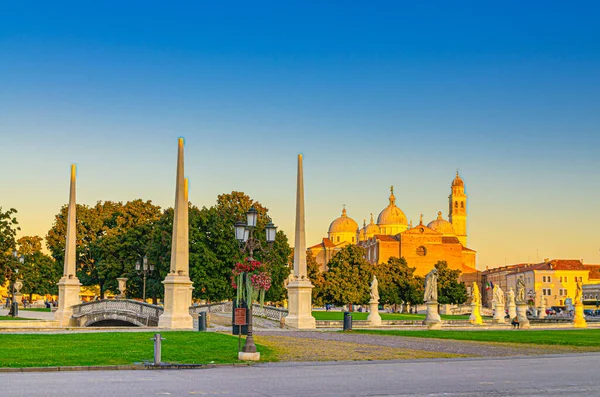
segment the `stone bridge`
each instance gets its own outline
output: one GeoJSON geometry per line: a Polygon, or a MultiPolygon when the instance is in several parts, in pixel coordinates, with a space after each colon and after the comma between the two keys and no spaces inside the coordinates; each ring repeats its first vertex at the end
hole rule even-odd
{"type": "MultiPolygon", "coordinates": [[[[149,304],[134,300],[98,300],[73,306],[73,314],[71,318],[71,325],[77,327],[100,326],[129,326],[154,327],[158,327],[159,316],[165,311],[162,307],[149,304]]],[[[199,312],[220,313],[232,313],[232,301],[212,304],[191,306],[189,309],[190,314],[196,319],[199,312]]],[[[288,314],[288,310],[279,308],[266,306],[261,308],[259,304],[253,304],[253,315],[279,321],[288,314]]]]}
{"type": "Polygon", "coordinates": [[[96,301],[88,302],[73,306],[73,314],[71,318],[71,322],[73,326],[85,327],[92,326],[131,326],[156,327],[158,324],[159,317],[165,310],[161,307],[133,300],[98,300],[96,301]]]}

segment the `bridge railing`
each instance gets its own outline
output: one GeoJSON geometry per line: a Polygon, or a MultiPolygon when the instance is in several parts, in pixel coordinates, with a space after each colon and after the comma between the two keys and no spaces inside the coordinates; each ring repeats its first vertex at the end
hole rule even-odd
{"type": "Polygon", "coordinates": [[[73,317],[80,317],[87,314],[102,312],[127,312],[143,318],[149,318],[158,320],[158,318],[164,310],[164,308],[133,300],[98,300],[96,301],[86,302],[72,307],[73,311],[73,317]]]}
{"type": "MultiPolygon", "coordinates": [[[[261,308],[259,304],[253,304],[252,311],[253,315],[277,321],[279,321],[288,314],[288,310],[286,309],[269,306],[264,306],[261,308]]],[[[190,314],[197,314],[201,312],[216,313],[231,313],[233,308],[233,302],[222,302],[218,303],[194,306],[189,307],[190,314]]]]}

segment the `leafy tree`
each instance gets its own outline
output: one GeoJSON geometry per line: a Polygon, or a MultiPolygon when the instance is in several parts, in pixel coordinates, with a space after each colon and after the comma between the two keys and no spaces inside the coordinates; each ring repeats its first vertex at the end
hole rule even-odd
{"type": "Polygon", "coordinates": [[[416,269],[408,266],[404,258],[391,257],[386,264],[374,265],[374,271],[378,279],[380,298],[381,303],[397,305],[408,304],[422,303],[422,292],[423,288],[419,283],[419,279],[415,279],[414,273],[416,269]]]}
{"type": "Polygon", "coordinates": [[[438,303],[443,304],[463,304],[468,298],[467,291],[464,283],[458,281],[461,271],[449,269],[446,261],[438,261],[435,265],[435,267],[438,271],[438,303]]]}
{"type": "Polygon", "coordinates": [[[17,240],[19,248],[18,250],[20,255],[30,255],[36,252],[40,252],[42,248],[42,244],[43,238],[39,236],[23,236],[17,240]]]}
{"type": "Polygon", "coordinates": [[[0,284],[4,284],[5,280],[12,279],[13,269],[16,264],[11,252],[16,248],[16,234],[20,229],[15,214],[17,213],[17,209],[11,208],[3,212],[0,206],[0,284]]]}
{"type": "Polygon", "coordinates": [[[331,302],[337,305],[343,305],[352,303],[359,304],[367,304],[370,296],[370,282],[372,278],[373,270],[372,265],[364,259],[365,253],[364,249],[356,245],[348,245],[333,256],[328,264],[328,270],[325,274],[325,298],[327,302],[331,302]]]}
{"type": "Polygon", "coordinates": [[[325,277],[311,251],[307,251],[307,275],[314,287],[312,291],[312,302],[314,306],[324,306],[325,302],[325,277]]]}

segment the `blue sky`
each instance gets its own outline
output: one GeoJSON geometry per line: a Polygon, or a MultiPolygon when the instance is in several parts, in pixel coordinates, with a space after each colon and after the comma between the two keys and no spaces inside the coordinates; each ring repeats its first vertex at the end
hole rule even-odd
{"type": "Polygon", "coordinates": [[[530,261],[547,257],[584,258],[587,262],[600,263],[598,235],[600,191],[598,154],[600,110],[600,6],[593,2],[509,2],[498,4],[475,2],[380,2],[375,5],[361,2],[151,2],[51,3],[39,2],[0,4],[0,207],[17,207],[24,234],[46,234],[58,209],[67,200],[69,163],[79,164],[78,201],[150,199],[165,207],[173,205],[176,137],[186,137],[186,171],[191,181],[190,200],[198,205],[211,205],[219,193],[242,189],[271,208],[275,222],[293,238],[295,155],[305,153],[308,243],[318,243],[345,202],[349,213],[358,223],[387,205],[388,185],[395,185],[398,205],[416,223],[422,212],[428,222],[441,210],[446,217],[449,184],[458,167],[469,192],[469,247],[478,251],[479,266],[530,261]]]}

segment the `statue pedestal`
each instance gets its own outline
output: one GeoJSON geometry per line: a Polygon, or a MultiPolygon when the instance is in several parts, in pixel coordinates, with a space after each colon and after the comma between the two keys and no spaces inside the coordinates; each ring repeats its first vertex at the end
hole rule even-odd
{"type": "Polygon", "coordinates": [[[546,317],[546,308],[544,304],[543,303],[538,312],[538,319],[545,319],[546,317]]]}
{"type": "Polygon", "coordinates": [[[59,296],[58,301],[58,308],[54,315],[54,320],[59,322],[59,326],[64,327],[71,325],[72,307],[73,306],[81,303],[79,297],[81,284],[76,276],[71,278],[67,276],[63,276],[58,283],[59,296]]]}
{"type": "Polygon", "coordinates": [[[507,307],[508,311],[509,318],[512,320],[513,318],[517,316],[516,307],[515,303],[513,302],[511,303],[509,303],[507,307]]]}
{"type": "Polygon", "coordinates": [[[438,312],[438,301],[429,301],[425,303],[427,308],[426,317],[423,324],[428,326],[428,328],[433,329],[441,328],[441,318],[438,312]]]}
{"type": "Polygon", "coordinates": [[[578,301],[575,305],[575,309],[573,322],[573,326],[577,328],[587,328],[587,323],[585,319],[584,312],[584,308],[582,303],[578,301]]]}
{"type": "Polygon", "coordinates": [[[312,314],[312,293],[313,285],[307,278],[303,279],[294,278],[287,286],[288,294],[288,314],[285,318],[285,325],[292,328],[301,329],[316,329],[316,321],[312,314]]]}
{"type": "Polygon", "coordinates": [[[469,318],[469,322],[473,325],[482,325],[483,321],[480,312],[480,308],[479,304],[471,304],[472,310],[472,312],[469,318]]]}
{"type": "Polygon", "coordinates": [[[165,292],[164,299],[164,312],[159,318],[158,327],[170,329],[193,329],[193,319],[189,312],[189,308],[192,300],[192,283],[187,275],[168,274],[163,282],[165,292]]]}
{"type": "Polygon", "coordinates": [[[496,305],[493,320],[494,323],[505,323],[505,309],[503,305],[497,304],[496,305]]]}
{"type": "Polygon", "coordinates": [[[14,301],[20,306],[22,306],[22,302],[23,296],[22,298],[22,293],[18,292],[14,293],[14,301]]]}
{"type": "Polygon", "coordinates": [[[370,311],[369,315],[367,319],[370,323],[370,325],[375,326],[381,326],[382,324],[382,320],[378,310],[378,306],[379,302],[378,300],[371,300],[370,303],[370,311]]]}
{"type": "Polygon", "coordinates": [[[517,311],[516,316],[518,319],[519,323],[519,327],[523,329],[529,329],[530,327],[530,323],[527,317],[527,304],[524,302],[520,303],[517,303],[517,311]]]}

